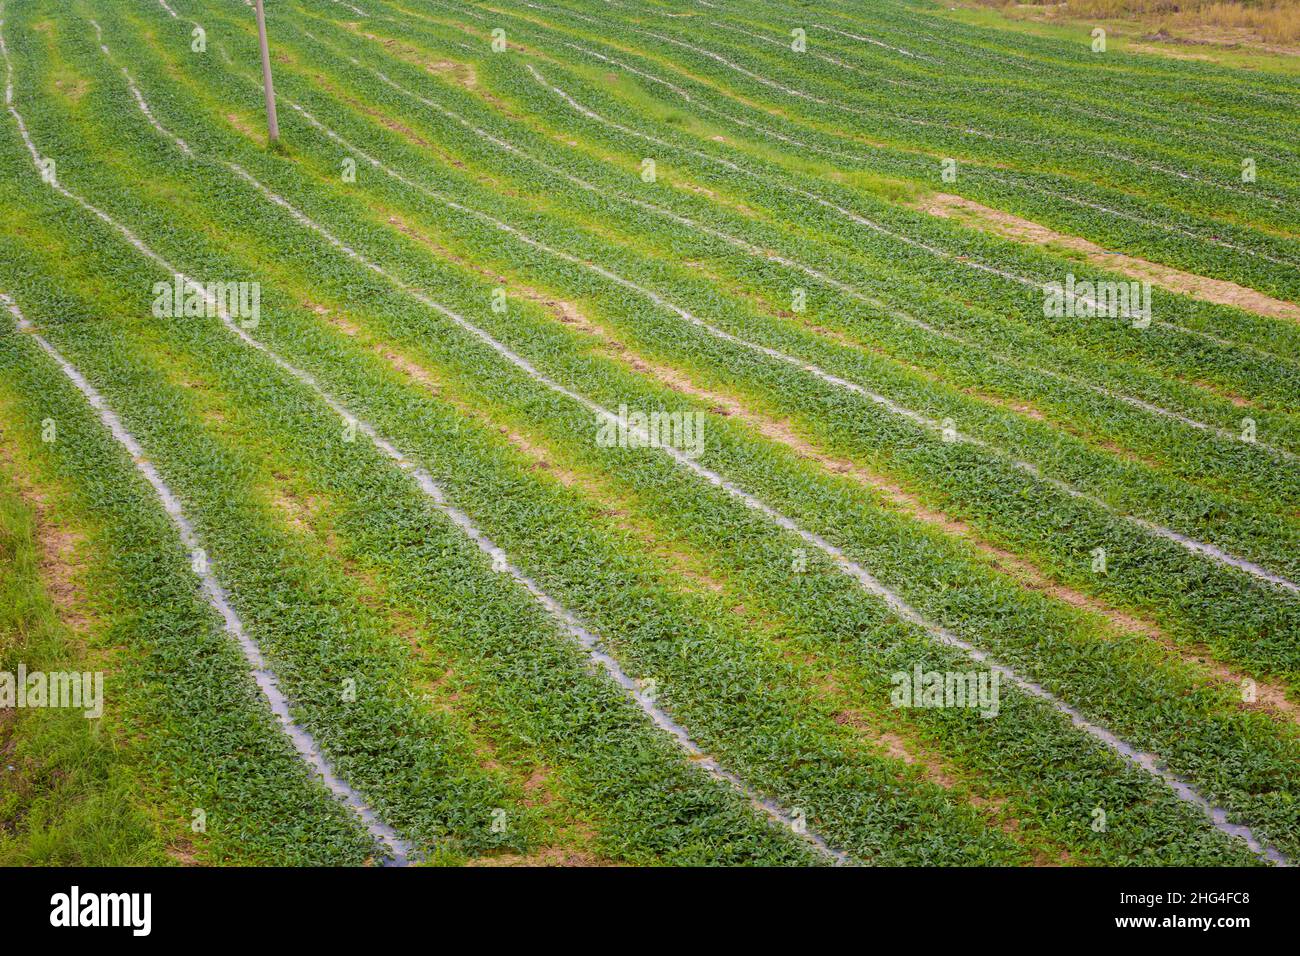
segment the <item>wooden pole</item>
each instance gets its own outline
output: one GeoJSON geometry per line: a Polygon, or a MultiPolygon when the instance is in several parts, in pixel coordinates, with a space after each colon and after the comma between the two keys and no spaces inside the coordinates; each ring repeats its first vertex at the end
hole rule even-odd
{"type": "Polygon", "coordinates": [[[269,140],[272,144],[278,143],[279,134],[270,58],[263,5],[263,0],[255,0],[256,17],[258,26],[267,114],[269,140]]]}

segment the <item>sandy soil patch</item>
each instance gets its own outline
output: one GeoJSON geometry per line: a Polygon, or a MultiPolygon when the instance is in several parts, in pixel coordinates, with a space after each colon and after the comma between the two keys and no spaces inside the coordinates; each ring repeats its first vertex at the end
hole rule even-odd
{"type": "Polygon", "coordinates": [[[1035,245],[1053,245],[1083,254],[1091,265],[1112,271],[1208,302],[1233,306],[1271,317],[1300,321],[1300,306],[1228,281],[1201,276],[1132,256],[1109,253],[1100,246],[1084,238],[1061,233],[1031,221],[952,194],[936,193],[916,202],[912,207],[940,217],[952,219],[1018,242],[1035,245]]]}

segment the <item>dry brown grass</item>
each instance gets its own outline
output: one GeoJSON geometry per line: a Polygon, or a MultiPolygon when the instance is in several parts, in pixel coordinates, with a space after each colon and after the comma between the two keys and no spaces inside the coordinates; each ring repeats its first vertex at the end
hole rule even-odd
{"type": "Polygon", "coordinates": [[[1300,44],[1300,0],[1176,0],[1071,0],[1066,4],[1033,1],[1005,3],[1001,0],[984,0],[988,5],[1014,7],[1022,10],[1029,6],[1040,6],[1057,18],[1117,20],[1127,19],[1150,26],[1155,32],[1163,30],[1175,37],[1210,42],[1288,44],[1300,44]]]}
{"type": "Polygon", "coordinates": [[[1193,22],[1216,26],[1252,29],[1265,41],[1272,43],[1300,43],[1300,0],[1285,0],[1277,5],[1261,5],[1221,2],[1201,4],[1187,11],[1185,15],[1193,22]]]}

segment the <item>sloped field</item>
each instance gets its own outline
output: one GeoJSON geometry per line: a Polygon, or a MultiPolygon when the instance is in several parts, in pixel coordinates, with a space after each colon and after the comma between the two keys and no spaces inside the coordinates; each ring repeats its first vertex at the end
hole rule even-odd
{"type": "Polygon", "coordinates": [[[1137,55],[969,26],[924,3],[742,2],[267,0],[281,142],[267,143],[255,17],[240,0],[4,0],[0,36],[7,90],[0,154],[0,568],[0,669],[103,671],[104,716],[88,722],[51,709],[0,710],[7,793],[0,802],[0,861],[29,862],[1047,865],[1266,865],[1300,857],[1300,118],[1294,75],[1137,55]],[[1105,289],[1146,278],[1149,310],[1106,314],[1105,289]],[[1052,284],[1086,286],[1065,314],[1046,314],[1052,284]]]}

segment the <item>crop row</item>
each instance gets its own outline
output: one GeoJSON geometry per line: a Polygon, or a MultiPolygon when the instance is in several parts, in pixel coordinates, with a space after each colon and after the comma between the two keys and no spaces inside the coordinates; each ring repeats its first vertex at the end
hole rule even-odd
{"type": "MultiPolygon", "coordinates": [[[[362,265],[346,265],[335,246],[332,251],[329,243],[312,242],[312,247],[305,250],[300,246],[298,241],[291,241],[292,246],[286,246],[284,238],[277,238],[274,234],[259,233],[259,239],[271,248],[276,248],[285,263],[291,263],[292,267],[312,276],[311,287],[315,288],[318,283],[324,289],[333,289],[337,291],[340,283],[345,287],[355,287],[356,281],[369,285],[374,285],[373,276],[369,276],[370,271],[362,265]],[[338,272],[337,276],[321,274],[320,265],[312,265],[323,259],[331,261],[330,273],[338,272]]],[[[779,475],[780,471],[774,471],[770,457],[763,462],[764,466],[763,471],[767,476],[766,482],[755,470],[751,461],[748,468],[742,458],[753,458],[762,448],[762,444],[754,445],[752,441],[747,445],[741,442],[740,446],[746,450],[728,451],[724,449],[709,453],[721,455],[729,467],[728,471],[744,474],[744,480],[755,485],[771,485],[772,493],[779,494],[781,501],[781,505],[800,506],[802,511],[810,511],[821,505],[825,509],[821,516],[809,515],[820,522],[827,522],[827,515],[837,514],[835,507],[827,507],[829,502],[819,500],[802,502],[784,501],[790,497],[789,490],[781,489],[775,475],[779,475]]],[[[698,483],[689,483],[680,472],[672,471],[672,477],[663,476],[663,468],[669,467],[661,459],[654,459],[655,467],[638,468],[632,477],[639,477],[645,474],[645,480],[653,484],[666,484],[671,480],[673,496],[687,497],[692,487],[698,493],[706,489],[698,489],[698,483]]],[[[518,376],[502,381],[499,377],[502,369],[493,367],[500,363],[484,362],[485,355],[475,355],[474,362],[469,363],[464,359],[460,360],[461,372],[465,367],[474,368],[482,368],[482,375],[494,375],[493,386],[493,393],[503,395],[510,393],[507,387],[508,382],[515,381],[515,390],[522,388],[537,389],[536,385],[517,381],[518,376]]],[[[561,414],[558,409],[549,414],[529,414],[524,416],[530,420],[545,421],[548,428],[558,428],[567,418],[572,420],[571,429],[581,428],[581,432],[589,441],[590,433],[590,423],[581,407],[575,411],[570,408],[567,415],[561,414]]],[[[217,213],[216,219],[221,220],[223,234],[239,228],[238,222],[248,222],[247,217],[239,216],[237,209],[232,208],[217,213]],[[232,221],[226,218],[232,215],[236,216],[232,221]]],[[[243,202],[228,190],[222,190],[219,183],[208,184],[204,182],[187,180],[187,186],[200,191],[215,190],[225,194],[227,206],[234,207],[243,202]]],[[[446,295],[455,299],[464,299],[466,294],[463,286],[467,283],[467,278],[459,268],[450,271],[459,274],[455,281],[455,287],[439,287],[439,295],[446,295]]],[[[383,296],[382,290],[368,289],[367,299],[368,307],[368,315],[378,308],[383,296]]],[[[247,161],[257,160],[257,165],[264,169],[271,169],[277,162],[267,157],[257,157],[250,155],[247,161]]],[[[434,269],[426,262],[421,270],[421,281],[427,284],[433,280],[434,269]]],[[[706,522],[698,523],[709,528],[711,535],[728,524],[726,519],[719,522],[706,522]]],[[[390,238],[389,249],[385,255],[385,262],[391,264],[401,253],[394,249],[390,238]]],[[[330,228],[339,228],[338,223],[349,218],[337,212],[331,212],[329,218],[335,225],[330,228]]],[[[565,368],[566,377],[573,377],[578,382],[583,369],[565,368]]],[[[452,344],[446,341],[448,337],[444,334],[430,339],[430,346],[435,341],[443,343],[443,348],[452,344]]],[[[343,369],[330,364],[330,376],[342,375],[343,369]]],[[[355,240],[359,246],[364,240],[351,234],[347,238],[348,246],[355,240]]],[[[732,513],[731,520],[735,523],[737,505],[733,504],[728,506],[732,513]]],[[[520,401],[511,401],[510,406],[526,410],[520,401]]],[[[316,207],[321,207],[320,195],[312,200],[316,207]]],[[[810,487],[815,489],[818,484],[814,481],[805,489],[805,498],[810,487]]],[[[856,515],[854,521],[860,525],[863,521],[863,515],[856,515]]],[[[553,406],[556,399],[552,396],[544,400],[553,406]]],[[[753,523],[753,515],[745,515],[745,522],[753,523]]],[[[165,171],[160,168],[155,171],[160,176],[165,176],[165,171]]],[[[512,323],[519,323],[519,316],[512,316],[512,323]]],[[[592,369],[586,369],[585,375],[594,375],[592,369]]],[[[212,174],[212,165],[203,171],[212,174]]],[[[516,328],[514,334],[518,337],[522,330],[516,328]]],[[[293,221],[290,217],[286,217],[286,225],[293,221]]],[[[482,346],[470,344],[476,349],[482,350],[482,346]]],[[[393,298],[394,290],[389,288],[389,295],[393,298]]],[[[484,299],[477,299],[481,309],[484,299]]],[[[477,291],[487,291],[485,286],[477,291]]],[[[829,602],[828,606],[833,606],[836,602],[829,602]]],[[[311,212],[312,217],[316,217],[316,212],[311,212]]],[[[279,329],[274,334],[283,334],[279,329]]],[[[397,285],[396,289],[400,290],[403,286],[397,285]]],[[[142,132],[148,134],[142,125],[142,132]]],[[[254,195],[251,202],[257,202],[254,195]]],[[[357,230],[347,230],[353,234],[357,230]]],[[[395,295],[399,300],[403,295],[395,295]]],[[[537,349],[529,349],[525,351],[537,351],[537,349]]],[[[741,508],[741,514],[745,514],[745,510],[741,508]]],[[[1043,666],[1040,662],[1033,666],[1043,666]]],[[[609,390],[606,384],[603,390],[609,390]]],[[[590,566],[586,570],[590,575],[590,566]]],[[[818,602],[819,606],[827,602],[818,602]]],[[[499,329],[497,334],[504,334],[499,329]]],[[[898,536],[891,536],[892,541],[898,536]]],[[[552,363],[559,359],[551,359],[552,363]]],[[[377,415],[383,410],[377,410],[377,415]]],[[[510,368],[503,371],[510,372],[510,368]]],[[[803,479],[807,480],[806,474],[803,479]]]]}
{"type": "MultiPolygon", "coordinates": [[[[1069,575],[1075,579],[1080,579],[1086,582],[1091,577],[1094,582],[1096,581],[1095,575],[1091,575],[1086,569],[1086,566],[1091,547],[1085,548],[1080,548],[1077,542],[1072,547],[1073,556],[1066,562],[1062,562],[1068,567],[1072,563],[1075,570],[1069,575]],[[1078,572],[1082,569],[1082,573],[1078,572]]],[[[1252,611],[1244,623],[1237,608],[1237,621],[1236,628],[1238,633],[1253,633],[1257,635],[1261,632],[1257,629],[1258,619],[1254,617],[1257,612],[1252,611]]],[[[784,395],[797,394],[801,389],[806,391],[807,387],[806,385],[801,386],[796,384],[792,387],[786,383],[781,388],[773,391],[784,395]]],[[[689,338],[683,346],[679,340],[678,344],[684,352],[690,352],[693,348],[698,355],[702,348],[700,344],[689,338]]],[[[1143,581],[1140,585],[1135,578],[1131,593],[1146,592],[1150,592],[1149,582],[1143,581]]],[[[676,332],[669,329],[665,328],[658,338],[680,340],[680,332],[676,332]]],[[[729,357],[725,359],[726,364],[722,367],[732,369],[736,368],[736,359],[733,357],[729,357]]],[[[546,272],[547,280],[554,284],[556,277],[555,270],[551,269],[546,272]]],[[[1188,617],[1192,619],[1198,618],[1204,613],[1198,603],[1191,606],[1197,606],[1197,611],[1188,617]]],[[[395,200],[395,204],[399,205],[403,202],[410,202],[410,191],[406,190],[407,194],[404,198],[395,200]]],[[[710,343],[702,347],[712,349],[715,353],[721,347],[716,343],[710,343]]],[[[876,447],[880,443],[877,437],[880,433],[880,431],[873,433],[873,440],[870,444],[876,447]]],[[[861,417],[854,415],[846,415],[842,414],[835,417],[838,419],[855,419],[861,417]]],[[[1213,636],[1218,629],[1219,622],[1215,621],[1215,627],[1205,629],[1213,636]]],[[[785,381],[788,383],[791,377],[797,377],[795,372],[787,373],[785,381]]],[[[491,236],[493,231],[487,230],[478,232],[480,236],[485,234],[491,236]]],[[[841,402],[850,400],[853,397],[837,396],[841,402]]],[[[1113,580],[1108,579],[1105,583],[1108,589],[1115,583],[1113,580]]],[[[908,428],[912,427],[910,423],[903,422],[900,427],[908,428]]],[[[1149,602],[1158,604],[1164,601],[1164,595],[1162,594],[1159,601],[1149,602]]],[[[932,439],[935,445],[941,444],[936,437],[932,439]]],[[[1105,538],[1105,532],[1099,532],[1103,541],[1105,538]]],[[[1200,599],[1190,597],[1189,601],[1195,602],[1200,599]]],[[[1261,629],[1266,632],[1270,629],[1267,625],[1261,629]]],[[[571,288],[583,289],[583,286],[579,285],[571,288]]],[[[904,439],[895,439],[895,443],[900,443],[904,439]]],[[[734,356],[736,349],[731,349],[732,356],[734,356]]],[[[1140,574],[1139,578],[1145,578],[1146,574],[1140,574]]],[[[1140,560],[1135,563],[1141,566],[1142,562],[1140,560]]],[[[855,421],[853,427],[859,427],[855,421]]],[[[622,268],[622,263],[620,262],[618,267],[622,268]]],[[[1249,599],[1245,599],[1245,603],[1249,603],[1249,599]]],[[[1055,539],[1057,542],[1059,548],[1059,539],[1055,539]]],[[[1016,522],[1018,527],[1020,522],[1016,522]]],[[[644,326],[644,322],[640,325],[644,326]]]]}
{"type": "MultiPolygon", "coordinates": [[[[514,294],[504,317],[488,308],[496,282],[404,235],[386,217],[469,251],[472,263],[498,262],[580,296],[598,321],[653,344],[681,368],[693,348],[700,368],[731,374],[747,402],[789,393],[803,424],[831,436],[844,419],[857,458],[861,409],[787,365],[769,366],[692,326],[665,327],[573,263],[537,265],[509,232],[465,225],[401,178],[365,178],[357,191],[336,184],[337,144],[311,123],[293,120],[291,153],[270,156],[213,121],[211,101],[163,78],[152,29],[136,39],[128,16],[96,7],[106,44],[132,66],[128,78],[82,34],[47,43],[25,22],[15,49],[23,114],[67,181],[193,275],[258,276],[266,283],[266,319],[255,335],[406,450],[542,588],[598,631],[629,673],[655,678],[666,705],[711,753],[785,806],[798,806],[833,844],[871,862],[1014,862],[1037,840],[1108,861],[1244,862],[1249,855],[1157,777],[1127,764],[1050,707],[1053,693],[1168,761],[1171,769],[1289,853],[1298,842],[1288,806],[1295,733],[1237,705],[1234,694],[1142,640],[1098,641],[1097,623],[1002,578],[958,543],[881,509],[879,500],[737,425],[710,418],[710,440],[699,462],[593,443],[592,404],[705,408],[593,352],[590,341],[514,294]],[[950,670],[966,656],[933,640],[937,622],[1048,687],[1048,697],[1009,689],[997,719],[944,711],[884,716],[889,672],[915,664],[950,670]],[[903,773],[849,731],[815,675],[828,666],[865,723],[892,720],[1010,798],[1032,835],[1011,841],[959,798],[903,773]],[[684,543],[781,626],[780,642],[719,602],[700,601],[662,582],[663,568],[610,522],[584,483],[602,484],[653,538],[684,543]],[[814,543],[875,572],[876,594],[814,554],[811,573],[790,573],[791,549],[814,543]],[[581,491],[542,479],[501,434],[502,427],[585,478],[581,491]],[[76,103],[54,94],[50,76],[93,81],[76,103]],[[1105,835],[1090,828],[1092,806],[1119,808],[1119,819],[1105,835]],[[321,322],[321,310],[345,311],[353,335],[321,322]],[[815,663],[790,666],[792,647],[815,663]],[[185,136],[183,155],[166,131],[185,136]]],[[[583,671],[583,657],[515,581],[502,578],[377,449],[340,438],[339,411],[267,353],[243,347],[219,322],[139,322],[160,267],[134,256],[117,231],[55,198],[9,138],[16,204],[62,210],[50,223],[22,216],[24,265],[7,264],[4,279],[44,316],[81,315],[48,332],[109,397],[193,511],[243,616],[257,629],[308,726],[382,813],[427,848],[454,834],[456,851],[527,850],[546,837],[548,823],[499,772],[480,769],[473,742],[482,734],[546,754],[573,805],[600,818],[600,850],[625,859],[717,860],[718,847],[736,847],[734,861],[809,860],[802,843],[776,832],[733,791],[692,770],[612,685],[583,671]],[[408,690],[421,681],[406,645],[358,601],[357,564],[400,613],[424,622],[419,639],[471,673],[472,704],[433,718],[408,690]],[[264,489],[275,467],[329,501],[337,554],[301,551],[301,539],[268,517],[264,489]],[[361,706],[338,707],[339,674],[361,674],[361,706]],[[515,825],[498,834],[483,814],[506,806],[515,825]],[[438,771],[412,774],[426,748],[444,757],[438,771]],[[215,426],[199,405],[237,418],[237,427],[215,426]],[[68,278],[68,261],[86,263],[80,280],[68,278]],[[90,321],[107,304],[118,321],[90,321]]],[[[928,444],[911,460],[933,462],[926,481],[987,462],[966,444],[928,444]]],[[[601,258],[649,285],[656,268],[620,249],[601,258]]],[[[326,115],[382,145],[386,163],[403,149],[335,108],[326,115]]],[[[1237,605],[1286,615],[1290,606],[1253,587],[1237,605]]],[[[555,227],[507,203],[509,219],[552,242],[555,227]]],[[[1194,565],[1215,600],[1231,577],[1194,565]]],[[[1154,549],[1164,564],[1192,560],[1154,549]]],[[[915,442],[896,437],[891,458],[915,442]]],[[[1069,519],[1096,520],[1082,505],[1069,519]]]]}
{"type": "MultiPolygon", "coordinates": [[[[800,140],[810,140],[813,149],[830,149],[840,161],[853,155],[870,156],[872,169],[938,185],[939,158],[956,154],[963,171],[951,189],[999,204],[1014,196],[1016,210],[1059,227],[1187,268],[1294,295],[1286,250],[1266,235],[1249,228],[1197,216],[1199,208],[1163,208],[1150,199],[1108,187],[1118,176],[1097,185],[1057,175],[1054,169],[1035,170],[1030,178],[1018,167],[1044,153],[1039,151],[1004,168],[1001,143],[992,169],[980,170],[979,157],[957,149],[940,149],[908,157],[896,148],[907,148],[913,139],[899,139],[883,150],[879,137],[843,137],[843,117],[812,101],[798,98],[797,120],[790,117],[789,98],[767,107],[787,114],[779,118],[749,105],[769,101],[773,92],[763,84],[728,69],[709,57],[636,33],[621,35],[605,14],[598,21],[612,28],[597,30],[593,24],[556,30],[548,17],[561,15],[553,5],[546,16],[526,9],[527,18],[502,9],[487,13],[463,7],[439,10],[440,31],[472,28],[471,36],[485,45],[488,27],[501,26],[569,60],[575,52],[639,70],[639,75],[659,78],[655,93],[671,87],[690,91],[686,111],[708,110],[713,117],[737,119],[764,133],[781,126],[800,140]],[[666,68],[675,72],[666,87],[661,75],[666,68]],[[721,91],[726,92],[720,107],[709,104],[721,91]],[[691,63],[687,70],[676,64],[683,56],[691,63]]],[[[1185,180],[1171,173],[1156,172],[1160,182],[1185,190],[1185,180]]],[[[401,30],[415,27],[409,11],[402,9],[401,30]]],[[[1270,175],[1286,176],[1285,163],[1270,175]]]]}

